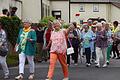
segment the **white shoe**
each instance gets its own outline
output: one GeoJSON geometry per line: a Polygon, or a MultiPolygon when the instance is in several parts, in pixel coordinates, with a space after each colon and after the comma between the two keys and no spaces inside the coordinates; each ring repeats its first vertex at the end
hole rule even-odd
{"type": "Polygon", "coordinates": [[[97,64],[97,61],[95,61],[95,64],[97,64]]]}
{"type": "Polygon", "coordinates": [[[22,77],[24,76],[20,75],[14,78],[17,80],[22,79],[24,78],[22,77]]]}
{"type": "Polygon", "coordinates": [[[89,63],[87,63],[86,66],[88,67],[92,64],[89,63]]]}
{"type": "Polygon", "coordinates": [[[97,62],[96,67],[98,67],[99,69],[100,66],[99,62],[98,64],[97,62]]]}
{"type": "Polygon", "coordinates": [[[47,80],[53,80],[51,79],[44,79],[47,80]]]}
{"type": "Polygon", "coordinates": [[[28,78],[29,80],[33,80],[34,78],[34,74],[31,74],[28,78]]]}
{"type": "Polygon", "coordinates": [[[104,64],[103,67],[107,67],[107,64],[104,64]]]}
{"type": "Polygon", "coordinates": [[[77,66],[79,64],[76,63],[73,65],[77,66]]]}
{"type": "Polygon", "coordinates": [[[62,80],[69,80],[69,78],[65,78],[62,80]]]}
{"type": "Polygon", "coordinates": [[[5,74],[4,79],[9,79],[9,77],[10,76],[6,75],[5,74]]]}

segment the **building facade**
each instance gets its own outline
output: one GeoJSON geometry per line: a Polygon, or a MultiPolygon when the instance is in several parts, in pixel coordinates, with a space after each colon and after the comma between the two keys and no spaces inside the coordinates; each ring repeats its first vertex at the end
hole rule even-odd
{"type": "Polygon", "coordinates": [[[70,20],[71,22],[76,21],[79,23],[80,23],[80,21],[86,22],[89,18],[91,19],[95,19],[100,18],[104,19],[108,22],[112,22],[116,20],[120,22],[120,14],[119,16],[120,8],[120,1],[118,0],[71,0],[70,5],[70,20]],[[76,16],[76,14],[81,14],[78,16],[76,16]]]}
{"type": "Polygon", "coordinates": [[[53,16],[57,18],[60,18],[66,21],[67,22],[71,22],[76,21],[78,23],[82,22],[86,22],[89,18],[91,19],[95,19],[100,18],[104,19],[108,22],[112,22],[116,20],[120,22],[120,14],[119,16],[120,10],[120,0],[0,0],[0,10],[4,9],[2,8],[7,8],[8,10],[11,6],[15,6],[18,7],[17,15],[22,19],[27,19],[25,18],[32,19],[30,20],[34,23],[38,23],[43,17],[48,16],[53,16]]]}

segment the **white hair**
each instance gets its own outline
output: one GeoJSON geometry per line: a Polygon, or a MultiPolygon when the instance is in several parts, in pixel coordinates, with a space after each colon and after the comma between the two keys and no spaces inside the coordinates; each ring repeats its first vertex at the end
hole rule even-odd
{"type": "Polygon", "coordinates": [[[31,19],[23,19],[22,21],[24,22],[31,23],[32,23],[31,19]]]}
{"type": "Polygon", "coordinates": [[[102,23],[97,23],[96,26],[102,26],[102,23]]]}
{"type": "Polygon", "coordinates": [[[102,24],[106,24],[106,22],[105,21],[101,21],[102,24]]]}
{"type": "Polygon", "coordinates": [[[53,23],[53,25],[57,23],[61,26],[61,24],[58,20],[54,20],[53,23]]]}

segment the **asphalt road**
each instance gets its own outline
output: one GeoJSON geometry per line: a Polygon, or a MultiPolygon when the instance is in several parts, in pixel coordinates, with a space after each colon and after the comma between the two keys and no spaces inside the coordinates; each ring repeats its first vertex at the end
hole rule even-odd
{"type": "MultiPolygon", "coordinates": [[[[95,68],[95,67],[94,63],[91,67],[86,67],[84,61],[82,62],[84,63],[80,63],[80,61],[78,66],[76,66],[72,64],[71,65],[69,68],[69,76],[70,80],[120,80],[120,60],[114,60],[116,59],[112,60],[111,59],[111,64],[106,68],[95,68]]],[[[41,63],[37,63],[36,66],[35,71],[36,69],[35,75],[35,79],[33,80],[45,80],[45,79],[47,75],[48,70],[49,62],[43,62],[41,63]]],[[[60,64],[58,63],[57,63],[54,75],[53,80],[61,80],[63,79],[63,75],[60,64]]],[[[18,67],[11,67],[13,68],[9,68],[10,72],[10,79],[6,79],[9,80],[15,80],[14,77],[18,75],[18,67]]],[[[28,80],[29,73],[29,69],[27,64],[25,67],[25,69],[24,80],[28,80]]],[[[4,77],[3,74],[2,70],[0,70],[0,80],[4,80],[3,77],[4,77]]]]}

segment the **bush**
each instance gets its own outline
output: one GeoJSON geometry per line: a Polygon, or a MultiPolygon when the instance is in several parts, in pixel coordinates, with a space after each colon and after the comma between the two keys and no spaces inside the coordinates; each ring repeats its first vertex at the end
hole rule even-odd
{"type": "Polygon", "coordinates": [[[49,17],[45,17],[41,20],[40,20],[39,24],[43,27],[48,24],[49,21],[54,21],[56,19],[52,16],[47,16],[49,17]]]}
{"type": "Polygon", "coordinates": [[[67,29],[69,26],[69,24],[67,23],[63,23],[62,26],[62,28],[67,29]]]}
{"type": "Polygon", "coordinates": [[[21,25],[21,21],[18,17],[14,16],[15,17],[1,17],[0,20],[1,21],[3,25],[3,29],[6,31],[8,40],[12,45],[13,47],[15,45],[19,31],[19,29],[21,25]]]}

